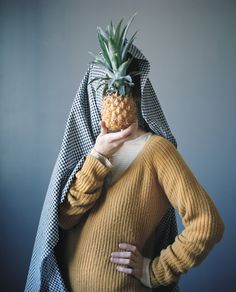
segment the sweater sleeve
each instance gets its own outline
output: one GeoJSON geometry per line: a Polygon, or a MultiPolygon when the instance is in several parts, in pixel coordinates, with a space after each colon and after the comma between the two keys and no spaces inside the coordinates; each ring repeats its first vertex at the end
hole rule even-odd
{"type": "Polygon", "coordinates": [[[150,264],[150,278],[152,286],[155,287],[162,285],[166,286],[174,282],[178,282],[180,275],[192,267],[199,265],[204,259],[216,243],[220,241],[224,232],[224,223],[218,211],[211,198],[198,181],[186,163],[181,155],[175,147],[169,140],[163,138],[158,142],[157,151],[155,152],[154,165],[160,185],[171,204],[178,212],[181,217],[185,229],[180,234],[175,237],[175,241],[165,249],[162,250],[159,256],[155,257],[150,264]]]}
{"type": "Polygon", "coordinates": [[[69,189],[65,199],[59,206],[58,224],[62,229],[66,230],[70,229],[76,225],[79,221],[83,214],[93,207],[99,197],[101,193],[104,180],[111,168],[103,163],[92,155],[88,154],[86,158],[82,167],[75,175],[75,179],[72,183],[69,189]]]}

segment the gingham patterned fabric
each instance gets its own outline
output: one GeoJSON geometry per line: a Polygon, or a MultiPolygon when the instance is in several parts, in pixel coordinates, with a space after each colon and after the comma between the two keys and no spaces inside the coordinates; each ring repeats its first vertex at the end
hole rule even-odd
{"type": "MultiPolygon", "coordinates": [[[[47,292],[68,291],[63,280],[59,267],[56,255],[55,249],[60,237],[60,230],[58,226],[58,206],[63,201],[74,178],[76,173],[82,166],[87,155],[95,144],[96,138],[100,132],[100,127],[99,122],[101,119],[100,109],[102,97],[102,87],[96,93],[94,83],[88,85],[89,80],[95,76],[99,75],[104,76],[105,72],[91,63],[80,84],[75,97],[68,117],[61,147],[53,169],[43,206],[34,245],[25,288],[25,292],[47,292]]],[[[128,52],[135,57],[134,62],[142,73],[139,77],[140,82],[135,86],[139,87],[141,96],[139,108],[139,122],[153,132],[166,138],[174,144],[177,149],[177,144],[175,139],[171,132],[162,110],[159,102],[148,76],[150,69],[150,65],[148,61],[137,47],[132,44],[128,52]]],[[[174,208],[170,208],[158,226],[159,242],[162,242],[157,247],[156,254],[173,242],[177,233],[177,228],[175,212],[174,208]]],[[[179,285],[171,285],[166,287],[162,286],[157,288],[152,291],[158,291],[179,292],[179,285]]]]}

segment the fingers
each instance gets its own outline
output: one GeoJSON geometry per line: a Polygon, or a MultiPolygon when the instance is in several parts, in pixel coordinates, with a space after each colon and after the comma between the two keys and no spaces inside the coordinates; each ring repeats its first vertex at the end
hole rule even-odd
{"type": "Polygon", "coordinates": [[[132,253],[136,255],[140,255],[140,254],[136,246],[126,243],[120,243],[119,246],[121,249],[125,249],[132,252],[132,253]]]}
{"type": "Polygon", "coordinates": [[[112,251],[111,256],[116,257],[121,257],[128,258],[132,257],[132,252],[128,251],[129,252],[113,252],[112,251]]]}
{"type": "Polygon", "coordinates": [[[120,263],[127,264],[133,266],[133,264],[137,263],[136,255],[129,251],[130,252],[112,252],[111,255],[111,261],[116,263],[120,263]]]}
{"type": "Polygon", "coordinates": [[[113,133],[109,133],[111,141],[112,142],[120,141],[121,140],[125,141],[130,135],[132,135],[136,127],[136,123],[132,123],[128,128],[124,129],[121,130],[121,131],[113,133]]]}
{"type": "Polygon", "coordinates": [[[139,279],[142,277],[143,263],[143,258],[136,246],[126,243],[120,243],[119,246],[122,250],[122,248],[127,250],[129,251],[121,252],[112,252],[111,255],[110,261],[113,263],[122,264],[128,266],[115,266],[118,271],[134,275],[135,277],[139,279]]]}
{"type": "Polygon", "coordinates": [[[121,130],[117,132],[111,133],[108,132],[108,128],[106,126],[105,122],[101,120],[99,123],[101,127],[100,133],[101,135],[108,134],[109,136],[109,141],[112,142],[120,142],[122,143],[126,141],[128,139],[126,138],[132,137],[132,135],[134,134],[135,128],[136,130],[138,126],[137,122],[132,123],[129,127],[125,129],[121,129],[121,130]]]}
{"type": "Polygon", "coordinates": [[[141,274],[140,270],[126,267],[124,266],[117,266],[117,268],[116,268],[118,271],[126,273],[134,276],[138,279],[140,279],[141,275],[141,274]]]}
{"type": "Polygon", "coordinates": [[[101,120],[100,122],[99,120],[100,127],[101,125],[100,133],[97,138],[94,146],[97,150],[99,152],[104,155],[108,157],[111,157],[115,151],[117,151],[123,144],[126,140],[132,139],[136,132],[135,129],[136,125],[134,124],[130,126],[130,127],[121,131],[114,133],[109,133],[109,129],[106,126],[106,125],[105,121],[101,120]]]}
{"type": "Polygon", "coordinates": [[[117,266],[117,270],[121,272],[123,272],[129,274],[134,274],[134,270],[133,269],[122,266],[117,266]]]}
{"type": "Polygon", "coordinates": [[[129,265],[129,266],[134,268],[136,267],[137,261],[136,263],[133,259],[129,258],[119,258],[111,257],[111,262],[116,263],[129,265]]]}
{"type": "Polygon", "coordinates": [[[100,121],[99,123],[101,127],[101,133],[102,135],[107,134],[108,130],[106,126],[104,121],[100,121]]]}

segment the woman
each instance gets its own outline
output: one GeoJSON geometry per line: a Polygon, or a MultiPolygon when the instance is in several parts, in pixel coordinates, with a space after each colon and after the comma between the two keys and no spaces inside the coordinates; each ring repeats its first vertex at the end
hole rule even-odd
{"type": "Polygon", "coordinates": [[[179,276],[193,266],[199,264],[216,242],[222,237],[224,226],[217,210],[207,194],[197,181],[176,149],[178,144],[168,125],[156,94],[148,77],[150,66],[149,62],[138,48],[133,43],[128,51],[134,58],[132,71],[141,71],[141,75],[134,78],[136,96],[140,96],[138,108],[138,123],[119,133],[107,133],[103,124],[99,125],[101,117],[99,110],[101,104],[102,94],[101,90],[96,93],[95,88],[88,82],[100,73],[102,77],[106,72],[95,66],[89,67],[80,84],[72,105],[67,121],[60,152],[54,166],[41,214],[24,292],[36,292],[101,291],[138,291],[179,292],[178,283],[179,276]],[[178,236],[174,207],[179,212],[186,229],[178,236]]]}
{"type": "Polygon", "coordinates": [[[72,291],[150,291],[154,288],[167,286],[178,281],[181,274],[201,263],[212,248],[222,237],[224,229],[224,224],[212,200],[197,180],[174,145],[165,138],[146,131],[138,126],[138,119],[136,124],[132,124],[129,128],[116,133],[108,133],[105,124],[101,121],[101,132],[97,138],[94,147],[87,157],[83,166],[77,173],[64,202],[59,207],[59,227],[64,230],[64,240],[60,255],[64,254],[61,265],[68,289],[72,291]],[[185,226],[184,231],[176,237],[174,242],[158,255],[150,254],[151,258],[143,256],[143,250],[153,251],[151,236],[165,214],[171,206],[177,209],[185,226]],[[107,187],[106,192],[102,192],[104,180],[108,174],[113,174],[107,187]]]}

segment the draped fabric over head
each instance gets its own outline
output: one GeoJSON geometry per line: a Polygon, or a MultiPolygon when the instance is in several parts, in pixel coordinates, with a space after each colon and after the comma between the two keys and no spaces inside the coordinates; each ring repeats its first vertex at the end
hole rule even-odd
{"type": "MultiPolygon", "coordinates": [[[[105,71],[98,67],[94,64],[90,64],[80,84],[70,110],[64,133],[61,147],[51,175],[40,218],[27,278],[25,290],[34,292],[39,291],[46,292],[67,291],[59,266],[55,250],[61,235],[61,231],[58,225],[58,208],[60,203],[63,202],[76,173],[82,166],[87,155],[95,144],[96,138],[100,132],[100,127],[99,122],[101,118],[100,110],[102,98],[102,87],[96,92],[96,82],[92,83],[88,85],[89,80],[96,76],[104,76],[105,71]]],[[[135,58],[131,64],[142,73],[140,76],[135,76],[134,83],[140,98],[138,119],[141,126],[154,133],[162,136],[171,141],[177,149],[176,141],[168,125],[156,94],[148,77],[150,69],[150,65],[148,61],[137,47],[132,44],[128,52],[135,58]]],[[[160,237],[156,246],[156,255],[159,255],[161,250],[173,242],[177,233],[177,227],[175,214],[175,210],[171,207],[162,219],[158,229],[158,233],[160,237]]],[[[165,286],[158,287],[158,291],[166,291],[170,292],[179,291],[178,285],[165,286]]]]}

